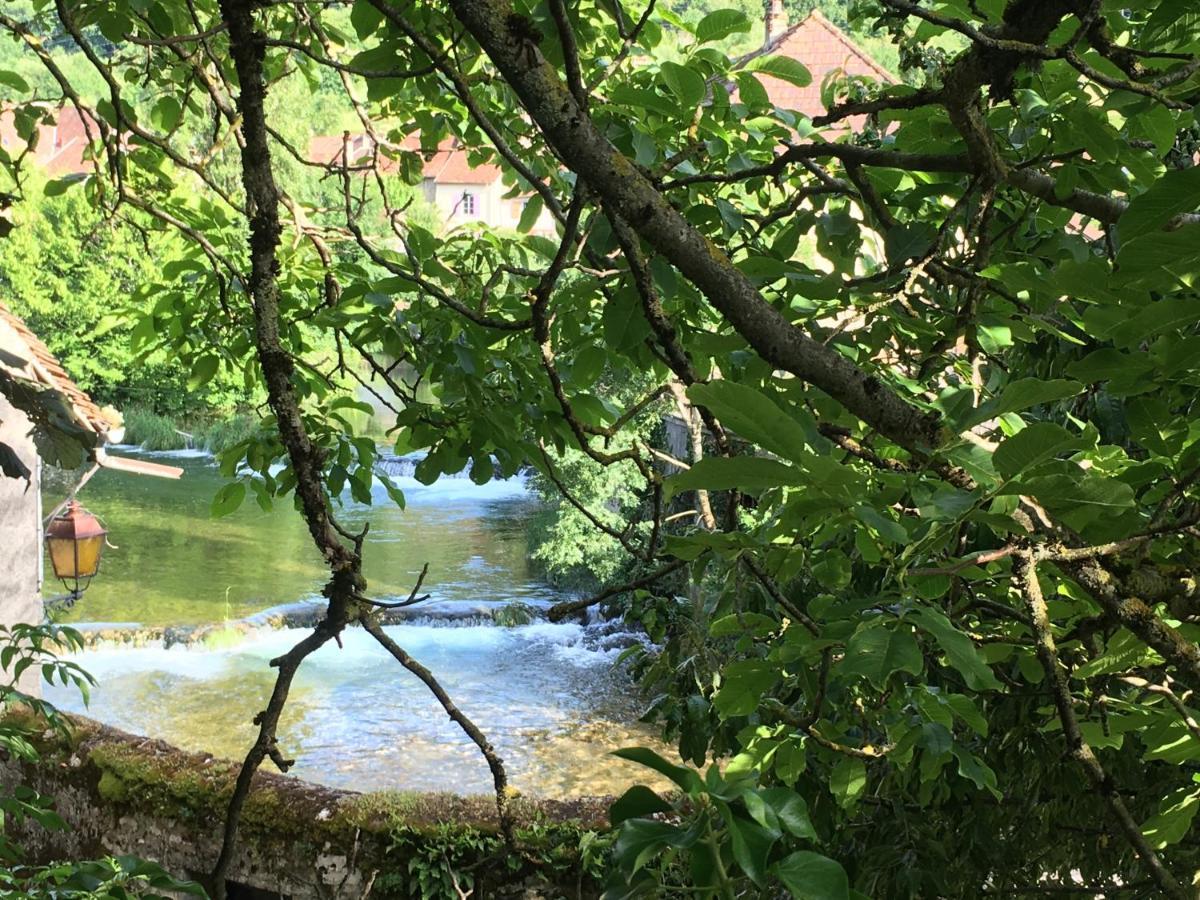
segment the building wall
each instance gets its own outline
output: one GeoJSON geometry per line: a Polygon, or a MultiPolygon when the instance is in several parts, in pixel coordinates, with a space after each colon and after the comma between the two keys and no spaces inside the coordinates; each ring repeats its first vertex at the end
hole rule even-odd
{"type": "Polygon", "coordinates": [[[12,408],[4,397],[0,395],[0,441],[14,449],[33,474],[31,481],[0,476],[0,624],[7,626],[19,622],[41,622],[40,574],[42,555],[40,514],[39,462],[34,446],[28,435],[30,424],[24,414],[12,408]]]}
{"type": "MultiPolygon", "coordinates": [[[[435,184],[434,201],[450,228],[473,221],[478,221],[496,228],[516,228],[519,223],[525,198],[505,198],[508,188],[500,178],[488,184],[474,184],[439,182],[435,184]],[[473,214],[466,211],[463,201],[464,193],[474,196],[475,208],[473,214]]],[[[553,218],[543,209],[531,232],[537,234],[554,234],[553,218]]]]}

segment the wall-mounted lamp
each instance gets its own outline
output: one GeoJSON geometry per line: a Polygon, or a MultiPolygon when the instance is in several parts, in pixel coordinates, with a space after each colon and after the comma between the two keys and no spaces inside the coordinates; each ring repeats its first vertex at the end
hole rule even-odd
{"type": "Polygon", "coordinates": [[[54,573],[63,583],[69,593],[62,601],[68,607],[78,600],[98,571],[107,532],[96,518],[72,498],[62,513],[54,518],[47,529],[45,538],[54,573]]]}

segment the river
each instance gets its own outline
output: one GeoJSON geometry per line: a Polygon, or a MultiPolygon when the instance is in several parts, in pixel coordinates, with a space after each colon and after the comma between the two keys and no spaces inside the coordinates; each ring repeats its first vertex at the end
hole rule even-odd
{"type": "MultiPolygon", "coordinates": [[[[562,598],[528,566],[527,524],[538,503],[521,478],[476,485],[466,478],[444,478],[432,486],[421,485],[410,475],[410,460],[391,463],[408,502],[402,511],[379,488],[370,507],[347,499],[338,519],[350,529],[372,523],[363,555],[371,595],[384,600],[407,596],[425,562],[432,614],[386,628],[393,638],[434,672],[462,709],[485,731],[507,763],[513,785],[526,793],[553,797],[620,792],[642,773],[606,753],[620,746],[654,743],[648,728],[636,722],[638,702],[629,680],[613,663],[633,638],[607,624],[553,623],[540,619],[511,628],[494,625],[486,609],[517,601],[538,610],[562,598]]],[[[210,501],[224,480],[208,455],[183,453],[160,459],[186,469],[182,480],[170,481],[101,470],[79,497],[108,527],[110,543],[99,575],[65,620],[83,629],[237,623],[267,608],[315,599],[327,574],[290,499],[265,512],[251,501],[226,518],[212,519],[210,501]]],[[[297,760],[293,775],[343,788],[487,792],[491,775],[475,747],[450,722],[424,686],[393,662],[359,629],[349,630],[342,648],[330,644],[308,659],[297,677],[280,731],[283,752],[297,760]]],[[[301,637],[303,630],[265,627],[221,629],[190,645],[151,640],[141,647],[102,641],[72,657],[97,679],[87,710],[73,690],[47,685],[47,699],[125,730],[167,740],[185,748],[240,759],[254,737],[253,715],[264,706],[275,674],[267,663],[301,637]]],[[[61,499],[64,486],[48,483],[46,508],[61,499]]],[[[48,578],[47,594],[59,586],[48,578]]]]}

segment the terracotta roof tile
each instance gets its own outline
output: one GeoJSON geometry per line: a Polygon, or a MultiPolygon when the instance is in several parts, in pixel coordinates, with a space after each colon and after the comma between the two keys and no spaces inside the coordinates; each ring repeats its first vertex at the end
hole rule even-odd
{"type": "Polygon", "coordinates": [[[105,433],[111,425],[91,398],[75,384],[49,349],[28,327],[23,320],[10,311],[4,303],[0,301],[0,366],[15,377],[40,384],[58,391],[68,398],[80,424],[99,435],[105,433]]]}
{"type": "Polygon", "coordinates": [[[774,77],[760,74],[759,78],[772,102],[777,107],[799,111],[813,118],[827,111],[821,101],[821,85],[830,74],[839,71],[845,75],[870,77],[887,83],[894,83],[894,77],[873,59],[847,35],[815,9],[802,21],[785,30],[754,55],[769,54],[793,58],[807,67],[812,75],[811,85],[801,88],[774,77]]]}
{"type": "MultiPolygon", "coordinates": [[[[471,165],[466,150],[453,139],[441,141],[437,150],[430,154],[421,153],[423,160],[423,176],[444,184],[490,184],[500,178],[501,171],[498,166],[491,164],[471,165]]],[[[309,159],[322,163],[330,163],[341,159],[344,140],[342,136],[315,136],[309,143],[309,159]]],[[[351,164],[364,159],[370,153],[366,135],[358,134],[349,136],[351,164]]],[[[419,135],[409,135],[400,144],[402,149],[420,153],[419,135]]],[[[395,161],[385,156],[381,160],[380,170],[387,172],[397,169],[395,161]]]]}

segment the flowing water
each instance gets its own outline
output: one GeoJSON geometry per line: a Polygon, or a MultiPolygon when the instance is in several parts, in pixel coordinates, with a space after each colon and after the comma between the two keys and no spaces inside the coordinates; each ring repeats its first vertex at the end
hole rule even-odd
{"type": "MultiPolygon", "coordinates": [[[[537,502],[520,478],[479,486],[464,478],[446,478],[427,488],[411,478],[411,460],[397,460],[390,471],[407,496],[407,508],[400,511],[379,489],[373,507],[347,501],[339,519],[350,529],[372,523],[364,553],[372,596],[385,599],[407,596],[423,564],[430,563],[425,588],[438,615],[387,627],[395,641],[432,670],[459,705],[487,733],[506,762],[515,788],[545,797],[618,792],[641,776],[605,751],[653,740],[636,720],[636,694],[613,662],[632,638],[602,625],[539,622],[503,628],[474,612],[516,600],[538,609],[560,598],[528,567],[526,531],[537,502]]],[[[242,619],[268,608],[316,597],[326,573],[291,502],[264,512],[251,502],[231,516],[214,520],[208,515],[211,499],[223,481],[210,458],[196,454],[161,460],[186,468],[178,483],[101,470],[80,497],[106,524],[114,547],[106,551],[101,573],[67,618],[84,629],[136,622],[144,626],[195,625],[242,619]]],[[[490,773],[477,751],[445,715],[425,687],[398,666],[360,629],[349,630],[342,648],[330,644],[306,660],[295,683],[280,732],[284,753],[297,759],[293,774],[335,786],[357,789],[449,790],[469,794],[490,790],[490,773]]],[[[165,739],[183,747],[238,759],[254,738],[253,714],[264,706],[275,674],[267,663],[303,636],[300,630],[257,627],[244,633],[227,629],[194,644],[128,646],[101,642],[73,657],[99,680],[86,711],[77,695],[59,686],[46,686],[47,697],[64,708],[82,711],[122,729],[165,739]]],[[[64,488],[50,484],[45,498],[48,508],[64,488]]]]}

